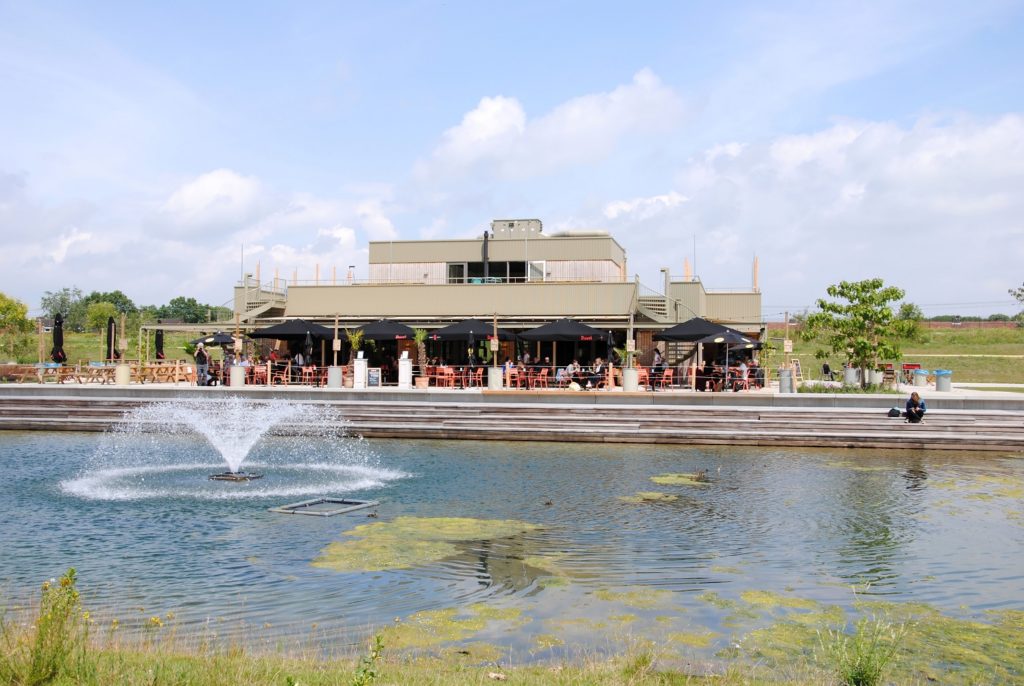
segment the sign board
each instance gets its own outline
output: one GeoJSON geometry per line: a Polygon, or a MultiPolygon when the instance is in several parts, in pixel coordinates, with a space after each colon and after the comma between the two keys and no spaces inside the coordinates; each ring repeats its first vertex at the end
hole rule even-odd
{"type": "Polygon", "coordinates": [[[243,348],[243,342],[241,338],[237,337],[233,339],[233,349],[237,352],[241,352],[243,348]]]}
{"type": "Polygon", "coordinates": [[[788,338],[783,340],[783,352],[790,355],[793,351],[793,340],[788,338]]]}
{"type": "Polygon", "coordinates": [[[381,368],[368,368],[367,385],[369,387],[381,387],[381,368]]]}
{"type": "Polygon", "coordinates": [[[489,347],[490,351],[495,352],[499,351],[499,340],[495,338],[491,338],[489,341],[489,347]]]}
{"type": "Polygon", "coordinates": [[[626,348],[627,352],[631,353],[635,352],[636,348],[636,343],[634,339],[628,339],[626,342],[626,348]]]}
{"type": "Polygon", "coordinates": [[[335,352],[341,352],[341,345],[342,341],[339,339],[332,339],[332,350],[335,352]]]}

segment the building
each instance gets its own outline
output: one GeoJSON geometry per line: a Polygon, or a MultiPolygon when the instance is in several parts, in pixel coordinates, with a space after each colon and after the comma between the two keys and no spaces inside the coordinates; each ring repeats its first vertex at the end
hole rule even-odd
{"type": "MultiPolygon", "coordinates": [[[[632,329],[639,351],[652,349],[652,334],[697,315],[757,336],[762,328],[761,295],[755,281],[749,290],[721,292],[709,290],[685,267],[683,277],[673,277],[668,269],[662,269],[663,282],[654,289],[629,276],[625,251],[614,238],[604,231],[570,231],[544,235],[541,221],[536,219],[493,220],[490,231],[476,238],[447,240],[374,241],[369,244],[368,279],[356,280],[351,267],[342,280],[334,273],[325,279],[260,282],[259,276],[248,275],[235,289],[235,312],[243,323],[259,325],[284,318],[301,318],[351,328],[382,318],[395,319],[416,328],[434,329],[472,316],[490,321],[496,316],[500,327],[522,331],[564,317],[578,320],[599,329],[613,331],[617,341],[624,341],[632,329]]],[[[670,350],[670,359],[687,353],[680,345],[670,350]]]]}

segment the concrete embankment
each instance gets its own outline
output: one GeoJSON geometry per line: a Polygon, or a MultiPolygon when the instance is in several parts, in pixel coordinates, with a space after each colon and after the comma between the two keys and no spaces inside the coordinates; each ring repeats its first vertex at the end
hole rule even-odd
{"type": "Polygon", "coordinates": [[[106,387],[0,385],[0,430],[104,431],[120,420],[127,411],[146,403],[202,398],[243,397],[256,401],[273,398],[334,407],[351,433],[370,437],[642,443],[846,447],[1024,452],[1024,399],[958,395],[928,399],[930,410],[925,424],[913,425],[886,417],[886,410],[902,401],[899,396],[657,393],[607,393],[447,391],[345,390],[249,387],[241,389],[158,386],[106,387]]]}

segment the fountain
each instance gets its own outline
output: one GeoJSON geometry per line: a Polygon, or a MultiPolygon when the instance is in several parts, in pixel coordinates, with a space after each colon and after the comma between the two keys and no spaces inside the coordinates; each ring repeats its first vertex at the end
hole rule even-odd
{"type": "Polygon", "coordinates": [[[61,483],[64,492],[97,500],[134,500],[142,498],[185,497],[208,499],[284,496],[329,497],[355,490],[378,487],[405,474],[379,467],[379,460],[362,438],[346,435],[344,419],[338,410],[328,406],[276,400],[256,401],[240,398],[189,399],[147,404],[132,410],[106,434],[79,477],[61,483]],[[268,468],[274,469],[273,483],[259,488],[253,481],[267,482],[263,477],[268,468]],[[212,483],[226,481],[246,487],[226,490],[212,483]],[[210,488],[201,487],[194,479],[205,476],[210,488]]]}

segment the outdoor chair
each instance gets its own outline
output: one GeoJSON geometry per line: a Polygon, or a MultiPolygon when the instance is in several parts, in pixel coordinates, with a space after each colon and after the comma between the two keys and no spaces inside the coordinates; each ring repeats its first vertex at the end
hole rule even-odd
{"type": "Polygon", "coordinates": [[[541,369],[535,378],[534,383],[534,388],[549,388],[549,375],[550,369],[546,367],[541,369]]]}
{"type": "Polygon", "coordinates": [[[648,369],[645,367],[638,367],[638,386],[642,388],[643,390],[647,390],[647,388],[650,384],[650,377],[648,369]]]}
{"type": "Polygon", "coordinates": [[[477,367],[473,373],[471,379],[470,386],[481,387],[483,384],[483,367],[477,367]]]}
{"type": "Polygon", "coordinates": [[[668,368],[662,372],[661,376],[657,379],[657,387],[662,389],[671,388],[674,383],[674,368],[668,368]]]}

